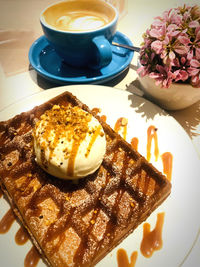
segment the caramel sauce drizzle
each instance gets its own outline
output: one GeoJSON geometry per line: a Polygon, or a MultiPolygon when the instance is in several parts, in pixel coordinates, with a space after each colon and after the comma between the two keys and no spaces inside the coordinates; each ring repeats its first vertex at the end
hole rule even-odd
{"type": "Polygon", "coordinates": [[[162,247],[163,242],[162,239],[162,230],[164,222],[164,218],[165,214],[164,212],[157,214],[157,220],[156,225],[153,231],[150,231],[150,224],[148,223],[144,223],[143,228],[143,237],[140,248],[141,252],[142,253],[144,257],[150,258],[153,254],[155,250],[160,250],[162,247]]]}
{"type": "MultiPolygon", "coordinates": [[[[98,247],[102,247],[101,246],[105,239],[107,239],[110,241],[106,241],[110,243],[114,237],[113,232],[114,232],[113,225],[112,226],[110,222],[108,222],[104,234],[104,236],[100,242],[98,247]]],[[[114,213],[118,213],[119,205],[120,202],[123,196],[123,192],[120,188],[118,191],[118,193],[115,199],[115,202],[113,206],[112,211],[114,213]]],[[[83,240],[78,249],[74,258],[81,263],[84,255],[84,246],[85,240],[83,240]]],[[[96,218],[97,218],[100,211],[100,209],[95,212],[94,212],[92,217],[90,221],[90,225],[87,230],[88,233],[91,233],[95,225],[96,218]]],[[[125,153],[122,157],[123,165],[122,163],[123,168],[121,172],[121,176],[123,177],[127,167],[127,161],[125,153]]],[[[99,202],[101,202],[101,198],[104,193],[105,189],[103,186],[98,198],[99,200],[99,202]]],[[[115,162],[118,155],[118,154],[117,150],[113,155],[112,157],[112,161],[115,162]]],[[[106,184],[108,183],[110,179],[110,176],[109,171],[106,176],[106,184]]],[[[133,263],[136,256],[134,252],[132,258],[132,263],[133,263]]],[[[132,208],[130,212],[134,213],[135,210],[133,205],[132,208]]],[[[122,125],[123,127],[126,125],[122,125]]]]}
{"type": "Polygon", "coordinates": [[[132,148],[136,150],[137,152],[138,150],[138,145],[139,141],[137,137],[133,137],[131,140],[131,144],[132,148]]]}
{"type": "MultiPolygon", "coordinates": [[[[101,109],[96,107],[92,109],[92,112],[96,113],[94,114],[97,115],[100,113],[101,113],[101,109]]],[[[107,118],[106,115],[101,115],[100,117],[102,121],[106,122],[107,118]]]]}
{"type": "Polygon", "coordinates": [[[38,252],[34,246],[33,246],[27,254],[24,261],[24,267],[33,267],[37,266],[38,263],[40,259],[40,256],[38,252]]]}
{"type": "MultiPolygon", "coordinates": [[[[164,217],[165,213],[164,212],[157,214],[157,220],[156,225],[153,231],[150,231],[150,223],[144,223],[143,228],[143,238],[141,243],[140,250],[143,256],[149,258],[153,255],[154,251],[161,249],[163,244],[162,237],[162,232],[164,221],[164,217]]],[[[157,134],[157,128],[151,124],[147,131],[147,160],[150,161],[151,157],[151,151],[152,141],[154,138],[154,153],[155,159],[157,162],[159,155],[158,141],[157,134]]],[[[134,267],[137,259],[137,251],[134,251],[131,256],[131,261],[129,264],[128,256],[125,249],[119,249],[117,252],[118,267],[134,267]]],[[[171,181],[173,162],[173,156],[170,152],[166,152],[161,155],[163,166],[163,171],[166,175],[168,180],[171,181]]],[[[135,137],[131,139],[131,146],[136,150],[138,150],[138,139],[135,137]]]]}
{"type": "Polygon", "coordinates": [[[96,129],[92,136],[92,137],[88,146],[87,151],[85,156],[87,157],[89,154],[91,150],[92,146],[97,138],[101,133],[101,128],[102,128],[100,124],[96,129]]]}
{"type": "Polygon", "coordinates": [[[106,115],[102,115],[101,118],[102,121],[106,122],[107,118],[106,115]]]}
{"type": "Polygon", "coordinates": [[[148,127],[147,134],[147,160],[150,161],[151,157],[151,151],[152,141],[154,138],[154,151],[155,161],[159,160],[158,159],[159,153],[158,143],[157,132],[157,128],[154,126],[152,125],[148,127]]]}
{"type": "MultiPolygon", "coordinates": [[[[155,229],[151,233],[150,229],[150,225],[146,222],[143,226],[143,239],[141,245],[141,251],[144,256],[149,257],[153,254],[154,250],[159,250],[162,246],[162,229],[164,221],[164,213],[157,214],[157,221],[155,229]]],[[[137,259],[138,254],[136,250],[132,253],[130,258],[131,262],[129,262],[127,254],[124,249],[119,249],[117,253],[118,261],[118,267],[134,267],[137,259]]],[[[154,139],[155,146],[154,153],[156,160],[159,154],[157,136],[157,130],[154,126],[150,126],[147,132],[148,136],[147,149],[147,157],[150,161],[151,153],[151,147],[152,139],[154,139]]],[[[10,228],[15,219],[13,212],[9,210],[0,222],[0,233],[6,233],[10,228]]],[[[24,267],[32,267],[36,266],[40,258],[39,254],[33,246],[26,256],[24,263],[24,267]]],[[[162,155],[163,161],[163,168],[168,177],[172,174],[169,166],[173,166],[172,165],[172,157],[170,158],[169,152],[167,152],[162,155]],[[171,159],[171,165],[169,163],[171,159]],[[168,160],[165,159],[168,158],[168,160]]],[[[114,130],[118,133],[122,128],[124,140],[126,139],[127,131],[127,121],[124,120],[124,118],[119,118],[116,123],[114,130]]],[[[21,245],[25,243],[29,238],[21,227],[16,234],[15,239],[16,243],[21,245]]],[[[138,139],[134,137],[131,141],[131,145],[137,150],[138,146],[138,139]]],[[[112,233],[108,226],[106,230],[106,235],[110,234],[112,239],[112,233]]],[[[118,194],[118,198],[116,200],[117,203],[123,195],[118,194]]],[[[107,120],[106,116],[102,115],[101,119],[105,121],[107,120]]],[[[108,180],[109,176],[105,178],[108,180]]],[[[93,228],[91,224],[91,229],[93,228]]],[[[93,137],[94,139],[97,137],[93,137]]]]}
{"type": "MultiPolygon", "coordinates": [[[[67,171],[68,175],[73,175],[75,162],[76,154],[77,156],[78,151],[81,141],[81,140],[77,141],[74,141],[72,146],[72,150],[69,158],[68,169],[67,171]]],[[[88,156],[91,150],[92,146],[97,138],[101,131],[101,125],[99,125],[96,129],[92,135],[91,139],[86,152],[85,157],[89,157],[88,156]]]]}
{"type": "Polygon", "coordinates": [[[68,165],[67,172],[69,176],[73,176],[74,170],[75,160],[80,144],[80,142],[78,141],[74,141],[72,145],[72,150],[70,154],[68,165]]]}
{"type": "Polygon", "coordinates": [[[166,152],[161,155],[161,156],[163,164],[163,171],[169,181],[171,181],[172,174],[173,160],[173,156],[170,152],[166,152]]]}
{"type": "Polygon", "coordinates": [[[131,254],[130,261],[130,263],[128,257],[126,250],[125,250],[121,248],[117,252],[117,259],[118,267],[134,267],[136,263],[138,255],[138,253],[139,252],[135,251],[131,254]]]}
{"type": "Polygon", "coordinates": [[[21,245],[23,245],[28,241],[29,237],[27,232],[24,227],[20,227],[15,236],[15,240],[16,244],[21,245]]]}
{"type": "Polygon", "coordinates": [[[94,115],[96,115],[101,112],[101,109],[97,107],[93,107],[95,108],[92,108],[92,112],[96,114],[94,115]]]}
{"type": "MultiPolygon", "coordinates": [[[[106,229],[104,233],[104,237],[102,239],[99,243],[99,247],[101,247],[101,245],[106,237],[107,239],[108,237],[109,241],[110,242],[113,238],[112,231],[113,233],[113,228],[110,227],[110,223],[108,223],[106,227],[106,229]]],[[[85,245],[85,240],[83,240],[78,249],[76,253],[74,258],[81,263],[84,255],[84,249],[83,249],[85,245]]],[[[87,230],[88,233],[91,233],[95,225],[96,218],[98,217],[100,210],[100,209],[95,212],[94,212],[92,217],[90,221],[90,225],[87,230]]],[[[116,210],[118,206],[118,202],[119,203],[122,196],[121,192],[119,192],[115,200],[115,203],[113,209],[116,210]]],[[[104,194],[105,188],[106,187],[103,187],[98,197],[99,203],[101,202],[102,195],[104,194]]],[[[106,179],[106,184],[108,183],[110,178],[110,174],[108,173],[107,172],[106,179]]],[[[112,159],[114,161],[117,154],[118,153],[114,153],[112,159]]]]}
{"type": "Polygon", "coordinates": [[[5,215],[3,217],[0,222],[0,234],[4,234],[8,232],[15,220],[15,217],[13,212],[12,209],[9,209],[5,215]]]}
{"type": "Polygon", "coordinates": [[[118,134],[121,129],[123,130],[122,136],[126,141],[127,131],[127,126],[128,122],[126,118],[122,117],[118,119],[115,124],[114,129],[115,133],[116,131],[118,134]]]}

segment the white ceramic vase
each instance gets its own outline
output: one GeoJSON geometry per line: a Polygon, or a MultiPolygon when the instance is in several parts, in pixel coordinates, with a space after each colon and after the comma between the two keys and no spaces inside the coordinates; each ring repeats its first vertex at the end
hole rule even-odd
{"type": "Polygon", "coordinates": [[[196,88],[189,84],[174,83],[168,88],[162,88],[161,86],[157,86],[154,79],[147,76],[141,77],[139,75],[139,79],[141,86],[141,88],[146,96],[155,103],[159,105],[161,107],[168,110],[178,110],[186,108],[190,106],[200,100],[200,88],[196,88]]]}

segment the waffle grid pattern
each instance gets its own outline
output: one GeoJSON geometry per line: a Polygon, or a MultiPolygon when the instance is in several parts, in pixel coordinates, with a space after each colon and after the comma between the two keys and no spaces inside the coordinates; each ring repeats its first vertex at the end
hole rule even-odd
{"type": "Polygon", "coordinates": [[[93,266],[140,224],[167,196],[170,191],[170,183],[138,153],[134,150],[104,122],[102,122],[107,137],[107,152],[100,169],[77,184],[70,181],[63,181],[46,174],[35,162],[32,147],[32,129],[34,122],[44,111],[56,103],[66,104],[70,102],[77,104],[87,110],[88,108],[69,94],[65,94],[26,113],[21,114],[6,122],[0,123],[0,176],[2,188],[18,211],[23,219],[23,223],[28,230],[34,242],[46,259],[48,264],[54,266],[93,266]]]}

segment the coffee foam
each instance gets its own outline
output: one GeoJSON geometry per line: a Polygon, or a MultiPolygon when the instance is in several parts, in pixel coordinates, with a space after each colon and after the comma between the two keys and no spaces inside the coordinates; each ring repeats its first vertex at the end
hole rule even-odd
{"type": "Polygon", "coordinates": [[[69,13],[67,14],[62,16],[56,20],[55,27],[61,30],[76,31],[85,31],[94,29],[102,27],[108,23],[108,21],[107,19],[95,14],[91,14],[88,12],[75,12],[73,13],[69,13]]]}
{"type": "Polygon", "coordinates": [[[104,2],[102,1],[83,0],[75,1],[71,1],[61,2],[57,4],[53,5],[49,7],[43,12],[42,19],[50,26],[58,30],[67,31],[88,31],[100,28],[110,23],[115,17],[115,13],[113,9],[104,2]]]}

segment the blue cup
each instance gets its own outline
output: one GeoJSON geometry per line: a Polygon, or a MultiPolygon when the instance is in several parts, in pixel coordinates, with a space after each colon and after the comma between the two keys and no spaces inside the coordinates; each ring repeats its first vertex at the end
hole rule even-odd
{"type": "Polygon", "coordinates": [[[44,35],[60,57],[68,64],[75,67],[88,67],[96,69],[101,68],[109,64],[112,59],[111,41],[116,31],[118,16],[117,10],[110,4],[101,0],[69,0],[56,3],[49,6],[41,13],[40,20],[44,35]]]}

